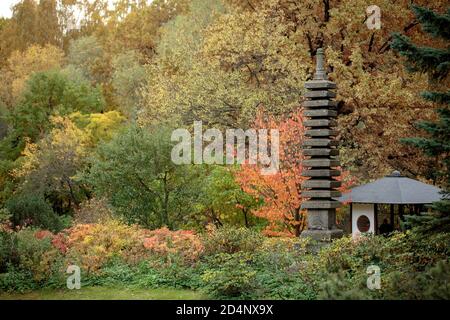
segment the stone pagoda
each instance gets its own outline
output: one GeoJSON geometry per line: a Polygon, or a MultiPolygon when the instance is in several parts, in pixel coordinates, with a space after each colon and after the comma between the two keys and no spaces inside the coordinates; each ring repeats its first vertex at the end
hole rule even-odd
{"type": "Polygon", "coordinates": [[[340,207],[340,202],[333,199],[341,195],[337,189],[342,183],[336,179],[341,173],[336,168],[340,165],[338,157],[339,152],[336,129],[337,105],[333,99],[337,94],[331,90],[336,89],[336,84],[328,80],[324,64],[324,55],[323,48],[318,48],[316,58],[316,69],[313,80],[305,82],[305,88],[307,89],[306,100],[303,105],[305,110],[303,115],[307,118],[304,122],[306,129],[303,146],[303,153],[307,158],[302,162],[303,168],[302,175],[309,178],[302,185],[302,196],[310,199],[302,204],[302,209],[307,209],[308,228],[302,232],[301,237],[310,237],[319,241],[328,241],[342,236],[343,232],[336,227],[336,208],[340,207]]]}

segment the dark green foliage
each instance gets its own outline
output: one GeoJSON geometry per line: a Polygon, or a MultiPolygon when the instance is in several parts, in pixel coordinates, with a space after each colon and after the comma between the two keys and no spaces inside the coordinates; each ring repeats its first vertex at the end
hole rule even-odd
{"type": "Polygon", "coordinates": [[[107,263],[102,269],[100,274],[87,274],[82,271],[81,277],[82,281],[81,286],[115,286],[124,283],[132,284],[136,276],[137,272],[132,266],[128,265],[117,259],[113,260],[107,263]]]}
{"type": "Polygon", "coordinates": [[[8,231],[0,231],[0,237],[1,263],[7,267],[0,271],[0,291],[18,291],[20,292],[32,290],[43,287],[60,287],[65,284],[66,275],[65,270],[62,266],[62,257],[60,253],[52,247],[50,238],[45,237],[41,239],[36,237],[37,229],[28,228],[24,228],[16,232],[8,231]],[[45,259],[51,256],[52,260],[45,259]]]}
{"type": "MultiPolygon", "coordinates": [[[[446,108],[436,109],[440,119],[436,122],[418,122],[417,127],[425,131],[429,134],[429,138],[416,138],[404,139],[405,142],[412,144],[421,149],[426,154],[431,157],[441,155],[447,155],[450,151],[450,109],[446,108]]],[[[450,167],[450,161],[447,157],[443,159],[448,171],[450,167]]],[[[450,91],[446,98],[446,103],[450,102],[450,91]]]]}
{"type": "Polygon", "coordinates": [[[405,227],[410,228],[414,228],[416,231],[421,233],[425,237],[431,232],[450,232],[450,200],[444,199],[431,205],[432,213],[422,213],[416,216],[413,215],[405,217],[405,227]]]}
{"type": "Polygon", "coordinates": [[[440,15],[424,7],[413,5],[412,8],[415,14],[417,19],[420,23],[424,31],[430,34],[434,37],[440,37],[446,39],[450,39],[450,29],[448,28],[450,24],[450,9],[447,10],[447,14],[440,15]]]}
{"type": "Polygon", "coordinates": [[[118,259],[114,259],[102,268],[100,274],[82,274],[82,286],[104,286],[108,287],[121,286],[125,284],[130,287],[149,288],[165,288],[163,287],[198,289],[200,286],[201,266],[193,265],[188,266],[179,262],[175,262],[170,264],[166,264],[161,261],[151,260],[145,260],[136,265],[130,265],[118,259]]]}
{"type": "Polygon", "coordinates": [[[27,271],[24,271],[14,267],[9,267],[6,273],[0,273],[0,292],[24,292],[32,290],[39,288],[39,286],[33,279],[31,272],[27,271]]]}
{"type": "Polygon", "coordinates": [[[419,273],[405,274],[400,270],[392,274],[391,287],[389,291],[387,291],[384,298],[389,299],[414,299],[418,300],[443,299],[448,300],[450,297],[450,264],[447,258],[427,267],[424,272],[419,273]]]}
{"type": "MultiPolygon", "coordinates": [[[[416,227],[418,231],[424,234],[431,232],[450,232],[450,111],[449,107],[450,99],[450,91],[442,91],[440,92],[426,92],[422,94],[424,98],[440,105],[436,110],[439,118],[436,122],[423,121],[418,123],[417,127],[425,132],[427,136],[403,139],[402,141],[420,149],[427,155],[436,159],[437,164],[432,173],[434,181],[441,181],[444,188],[443,200],[432,205],[433,213],[407,217],[405,225],[411,227],[416,227]]],[[[407,65],[411,71],[416,72],[428,73],[433,81],[441,81],[446,79],[450,70],[450,46],[444,49],[428,47],[419,47],[411,42],[409,38],[396,33],[391,46],[407,59],[407,65]]],[[[412,6],[413,10],[424,31],[428,33],[433,37],[438,37],[447,41],[450,40],[450,34],[448,26],[450,25],[450,8],[446,14],[440,15],[424,7],[412,6]]]]}
{"type": "Polygon", "coordinates": [[[17,250],[17,239],[13,232],[5,231],[1,230],[0,233],[0,273],[6,272],[9,265],[17,265],[19,261],[19,258],[17,250]]]}
{"type": "Polygon", "coordinates": [[[256,277],[257,272],[252,265],[254,259],[250,253],[244,252],[238,252],[233,254],[224,253],[220,253],[211,257],[209,264],[210,267],[203,273],[202,278],[204,284],[203,289],[210,295],[216,298],[250,298],[253,294],[257,286],[256,277]]]}
{"type": "Polygon", "coordinates": [[[152,287],[163,287],[180,288],[199,289],[201,286],[201,275],[205,266],[201,264],[193,265],[186,265],[178,261],[167,266],[162,265],[158,270],[157,276],[153,280],[152,287]]]}
{"type": "Polygon", "coordinates": [[[381,236],[371,236],[363,239],[357,243],[348,238],[341,239],[321,251],[317,260],[308,266],[312,275],[316,278],[315,282],[319,293],[319,298],[326,299],[440,299],[450,294],[448,280],[448,262],[441,262],[448,260],[450,235],[443,233],[432,235],[425,239],[416,233],[408,231],[406,234],[398,233],[388,238],[381,236]],[[367,286],[368,275],[367,268],[372,265],[380,267],[381,289],[370,290],[367,286]]]}
{"type": "Polygon", "coordinates": [[[301,243],[292,247],[285,242],[279,241],[276,245],[263,248],[257,251],[255,257],[255,267],[257,271],[256,277],[258,285],[258,290],[257,294],[258,298],[271,299],[284,299],[307,300],[315,299],[317,294],[314,288],[309,281],[308,276],[303,270],[308,256],[302,247],[301,243]]]}
{"type": "Polygon", "coordinates": [[[434,79],[441,79],[445,77],[450,69],[450,53],[448,49],[437,49],[426,47],[419,47],[414,45],[409,38],[401,34],[394,33],[394,42],[392,43],[392,47],[408,59],[407,63],[408,70],[415,72],[428,72],[434,79]]]}
{"type": "MultiPolygon", "coordinates": [[[[418,72],[428,73],[435,79],[442,79],[446,77],[450,69],[450,48],[442,49],[427,47],[420,47],[411,42],[407,36],[396,33],[393,35],[392,48],[397,51],[406,58],[408,67],[411,71],[418,72]]],[[[426,8],[413,5],[412,8],[418,20],[421,24],[424,31],[435,37],[439,37],[449,41],[450,38],[448,28],[450,20],[450,8],[446,14],[440,15],[426,8]]]]}
{"type": "MultiPolygon", "coordinates": [[[[434,122],[424,121],[417,123],[417,127],[427,133],[427,137],[418,137],[402,139],[403,142],[413,145],[423,151],[428,157],[433,157],[442,164],[441,168],[436,168],[434,174],[434,179],[442,182],[444,186],[450,186],[450,110],[447,106],[450,101],[450,91],[445,95],[441,93],[437,95],[437,99],[438,99],[447,105],[446,107],[436,109],[436,111],[439,116],[438,121],[434,122]]],[[[428,92],[427,95],[430,99],[434,99],[434,93],[428,92]]]]}
{"type": "Polygon", "coordinates": [[[42,195],[38,194],[19,193],[14,195],[6,201],[5,206],[12,215],[12,221],[14,225],[18,225],[20,226],[30,224],[41,227],[41,228],[54,231],[58,231],[63,227],[63,223],[60,217],[56,214],[54,212],[50,204],[44,199],[42,195]]]}

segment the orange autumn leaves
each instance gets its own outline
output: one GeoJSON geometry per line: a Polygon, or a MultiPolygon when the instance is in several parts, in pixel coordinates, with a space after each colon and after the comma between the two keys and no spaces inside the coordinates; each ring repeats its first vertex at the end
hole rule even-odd
{"type": "MultiPolygon", "coordinates": [[[[301,175],[303,155],[301,147],[305,130],[302,111],[300,108],[289,117],[279,121],[260,113],[255,122],[255,128],[279,129],[279,151],[280,167],[277,173],[272,175],[262,175],[259,165],[243,164],[236,174],[236,179],[244,191],[263,201],[263,205],[252,211],[255,216],[266,219],[268,224],[263,232],[269,236],[298,236],[306,225],[306,212],[301,209],[301,203],[306,199],[301,196],[301,184],[306,178],[301,175]]],[[[353,182],[348,171],[343,170],[340,180],[344,181],[340,191],[344,193],[353,182]]]]}
{"type": "Polygon", "coordinates": [[[204,249],[203,243],[198,235],[189,230],[182,230],[172,231],[165,227],[153,230],[144,229],[134,225],[127,225],[117,220],[109,219],[102,223],[80,224],[56,234],[46,230],[38,230],[33,234],[36,239],[42,241],[49,239],[53,249],[52,253],[64,256],[64,267],[74,263],[89,273],[98,273],[107,262],[114,258],[119,258],[131,264],[136,264],[152,256],[161,258],[169,265],[174,257],[180,257],[185,263],[193,263],[198,260],[204,249]]]}
{"type": "Polygon", "coordinates": [[[156,254],[166,257],[170,257],[170,255],[180,254],[184,261],[189,262],[193,262],[197,260],[203,251],[204,247],[199,237],[192,230],[184,230],[172,231],[165,227],[155,230],[149,231],[144,239],[143,244],[145,248],[156,254]]]}

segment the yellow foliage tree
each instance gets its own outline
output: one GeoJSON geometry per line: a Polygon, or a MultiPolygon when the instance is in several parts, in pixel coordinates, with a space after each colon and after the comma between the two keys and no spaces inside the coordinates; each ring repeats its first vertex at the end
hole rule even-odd
{"type": "MultiPolygon", "coordinates": [[[[317,48],[326,48],[328,71],[331,79],[338,84],[338,108],[340,136],[342,147],[342,163],[362,179],[377,177],[396,169],[415,176],[426,176],[427,159],[399,142],[401,138],[410,135],[419,111],[422,119],[431,119],[433,114],[431,105],[419,98],[418,94],[429,82],[425,76],[413,75],[403,70],[401,58],[390,50],[391,32],[406,32],[416,43],[427,44],[430,40],[423,35],[409,9],[409,1],[375,0],[372,4],[381,8],[381,29],[369,29],[365,23],[369,16],[365,0],[323,1],[313,0],[291,1],[286,0],[248,1],[243,2],[230,0],[205,3],[193,1],[188,13],[179,16],[162,30],[162,36],[154,62],[148,69],[148,85],[144,92],[144,102],[139,119],[142,124],[176,118],[177,123],[188,125],[195,119],[214,125],[247,127],[261,105],[274,116],[286,114],[300,103],[304,82],[310,77],[317,48]],[[222,10],[210,10],[207,19],[202,12],[213,3],[218,3],[215,7],[222,10]],[[177,44],[169,39],[184,39],[177,44]]],[[[431,4],[419,1],[439,11],[446,10],[446,1],[435,1],[431,4]]]]}
{"type": "Polygon", "coordinates": [[[99,141],[106,141],[111,138],[125,118],[116,111],[112,111],[104,114],[95,114],[83,115],[78,112],[67,117],[55,116],[51,118],[53,128],[48,136],[36,143],[28,143],[23,152],[23,156],[20,160],[21,166],[13,171],[13,176],[22,181],[21,188],[25,190],[33,190],[33,192],[41,192],[55,201],[63,202],[60,205],[69,208],[73,205],[76,209],[85,196],[83,187],[78,176],[86,163],[87,157],[93,150],[99,141]]]}
{"type": "Polygon", "coordinates": [[[26,81],[27,81],[32,73],[37,72],[60,68],[63,62],[64,52],[60,49],[52,45],[47,45],[43,46],[37,45],[33,45],[23,52],[19,51],[14,51],[9,58],[1,81],[5,91],[1,98],[7,106],[9,106],[18,100],[24,90],[26,81]],[[8,92],[11,96],[7,96],[8,92]]]}

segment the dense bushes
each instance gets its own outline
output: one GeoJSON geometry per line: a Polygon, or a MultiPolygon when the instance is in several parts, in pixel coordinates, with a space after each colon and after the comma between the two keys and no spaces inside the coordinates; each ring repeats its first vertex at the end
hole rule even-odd
{"type": "Polygon", "coordinates": [[[147,232],[144,239],[144,246],[146,249],[170,263],[175,259],[179,258],[186,263],[192,263],[197,261],[202,252],[204,247],[198,236],[191,231],[187,230],[171,231],[165,227],[163,228],[147,232]]]}
{"type": "Polygon", "coordinates": [[[15,231],[4,227],[0,233],[0,290],[30,290],[42,287],[65,287],[67,265],[75,264],[81,267],[83,285],[190,288],[203,291],[212,298],[247,299],[433,299],[448,298],[450,293],[449,280],[450,271],[448,258],[450,238],[449,234],[437,234],[429,237],[426,241],[412,232],[396,233],[392,237],[371,236],[355,241],[348,237],[337,240],[314,255],[307,252],[308,240],[293,238],[267,238],[249,229],[228,227],[211,228],[204,234],[198,235],[190,231],[171,231],[166,228],[151,231],[110,219],[97,224],[80,224],[56,234],[43,230],[27,228],[15,231]],[[371,290],[367,288],[367,268],[371,265],[379,266],[381,271],[381,290],[371,290]]]}
{"type": "Polygon", "coordinates": [[[218,298],[239,297],[250,298],[257,285],[256,282],[256,272],[252,266],[254,262],[251,254],[247,252],[239,252],[234,254],[220,253],[214,256],[209,262],[211,269],[209,269],[201,276],[205,284],[205,288],[207,292],[214,297],[218,298]]]}
{"type": "Polygon", "coordinates": [[[253,231],[246,228],[233,228],[235,227],[218,228],[210,227],[203,240],[206,254],[223,253],[227,253],[232,254],[240,251],[249,252],[255,251],[262,243],[265,237],[253,231]]]}
{"type": "MultiPolygon", "coordinates": [[[[302,256],[294,244],[298,240],[288,239],[282,240],[266,239],[256,232],[243,228],[212,228],[201,237],[190,231],[171,231],[166,228],[151,231],[121,223],[115,220],[107,220],[100,224],[79,224],[58,234],[29,228],[9,233],[17,242],[12,250],[2,250],[9,260],[1,258],[6,266],[1,281],[1,290],[27,290],[44,286],[65,286],[66,267],[71,264],[77,264],[82,269],[82,285],[121,285],[145,287],[175,287],[205,290],[211,297],[222,298],[292,298],[303,297],[302,290],[306,289],[297,268],[293,267],[302,256]],[[289,273],[289,277],[280,277],[285,273],[289,273]],[[18,257],[17,261],[13,261],[14,256],[18,257]],[[19,287],[15,283],[23,283],[19,287]]],[[[9,242],[2,241],[2,246],[6,248],[9,242]]]]}
{"type": "Polygon", "coordinates": [[[67,247],[66,257],[69,264],[74,264],[79,266],[88,273],[97,272],[110,260],[114,258],[121,258],[126,259],[127,253],[132,252],[137,253],[136,247],[142,247],[141,232],[137,227],[125,225],[113,220],[100,224],[86,224],[77,225],[67,231],[65,240],[67,247]]]}
{"type": "Polygon", "coordinates": [[[2,269],[0,273],[0,290],[16,290],[21,291],[33,289],[42,286],[50,285],[55,276],[59,276],[64,270],[60,268],[62,265],[62,256],[58,249],[53,246],[51,237],[52,233],[47,231],[37,231],[30,228],[25,228],[15,232],[3,229],[0,234],[2,253],[0,257],[1,261],[2,269]]]}
{"type": "Polygon", "coordinates": [[[198,167],[186,165],[176,165],[171,159],[171,150],[175,144],[170,140],[172,129],[168,127],[149,128],[142,128],[135,125],[130,125],[118,134],[114,136],[110,142],[100,145],[92,159],[89,170],[83,175],[86,182],[98,196],[105,197],[116,215],[131,224],[136,223],[146,228],[155,229],[166,226],[172,229],[181,228],[188,218],[194,207],[200,183],[196,178],[198,167]]]}
{"type": "Polygon", "coordinates": [[[7,269],[8,265],[12,264],[16,264],[18,261],[17,245],[16,241],[18,240],[14,237],[12,233],[5,230],[0,230],[0,273],[5,272],[7,269]]]}
{"type": "Polygon", "coordinates": [[[27,194],[18,194],[11,197],[6,203],[6,209],[12,214],[12,222],[16,225],[24,225],[32,223],[34,226],[55,231],[60,230],[63,224],[61,219],[53,210],[50,204],[44,199],[42,195],[34,194],[29,195],[27,194]]]}
{"type": "Polygon", "coordinates": [[[344,238],[336,241],[330,246],[321,251],[311,268],[311,272],[315,278],[316,290],[320,292],[319,297],[326,299],[430,299],[441,298],[450,293],[448,261],[449,253],[450,234],[439,234],[431,235],[426,239],[419,237],[413,232],[409,231],[405,233],[397,233],[390,237],[374,236],[362,238],[359,242],[355,242],[349,238],[344,238]],[[367,285],[367,268],[371,264],[379,267],[381,271],[381,290],[368,290],[367,285]]]}

